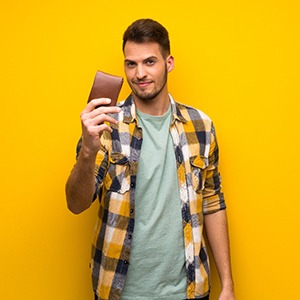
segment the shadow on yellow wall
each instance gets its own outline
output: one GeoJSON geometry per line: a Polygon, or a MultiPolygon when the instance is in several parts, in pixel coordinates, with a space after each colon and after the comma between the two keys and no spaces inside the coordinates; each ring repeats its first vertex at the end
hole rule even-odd
{"type": "MultiPolygon", "coordinates": [[[[67,211],[64,196],[64,183],[75,161],[75,146],[80,134],[79,114],[85,105],[95,70],[100,69],[123,76],[121,44],[122,35],[127,25],[137,18],[150,17],[162,22],[169,30],[176,68],[170,75],[170,90],[176,100],[198,107],[212,118],[216,126],[221,152],[221,168],[227,200],[232,250],[232,261],[237,298],[242,300],[265,299],[298,299],[297,289],[299,264],[299,197],[298,193],[299,147],[299,3],[295,1],[191,1],[186,7],[170,1],[103,3],[96,1],[47,1],[1,2],[0,92],[1,98],[1,239],[0,298],[7,300],[15,299],[72,300],[92,299],[89,271],[90,243],[98,204],[78,217],[67,211]]],[[[219,284],[214,267],[212,300],[217,299],[219,284]]],[[[121,93],[123,99],[129,90],[126,86],[121,93]]]]}

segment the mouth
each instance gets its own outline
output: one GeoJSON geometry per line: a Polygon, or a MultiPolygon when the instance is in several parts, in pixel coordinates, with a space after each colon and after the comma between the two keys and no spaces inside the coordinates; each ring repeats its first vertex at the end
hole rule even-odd
{"type": "Polygon", "coordinates": [[[144,88],[148,86],[153,82],[151,81],[136,81],[138,82],[134,81],[134,84],[141,88],[144,88]]]}

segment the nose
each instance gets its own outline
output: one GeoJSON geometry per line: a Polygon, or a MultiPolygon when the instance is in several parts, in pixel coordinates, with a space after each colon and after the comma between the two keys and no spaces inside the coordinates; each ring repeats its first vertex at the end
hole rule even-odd
{"type": "Polygon", "coordinates": [[[145,68],[144,69],[143,65],[138,65],[136,69],[136,75],[137,79],[141,80],[142,79],[146,77],[147,75],[145,68]]]}

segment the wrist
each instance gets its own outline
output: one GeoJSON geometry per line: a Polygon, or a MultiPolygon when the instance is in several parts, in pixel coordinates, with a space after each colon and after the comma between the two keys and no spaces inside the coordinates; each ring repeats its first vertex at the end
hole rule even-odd
{"type": "Polygon", "coordinates": [[[85,161],[86,162],[95,162],[95,161],[97,154],[98,151],[94,151],[92,150],[87,146],[83,143],[81,148],[80,150],[79,157],[85,161]]]}
{"type": "Polygon", "coordinates": [[[228,273],[223,274],[223,276],[220,276],[220,281],[222,288],[227,289],[232,289],[233,291],[234,287],[234,284],[232,275],[230,271],[226,272],[228,273]]]}
{"type": "Polygon", "coordinates": [[[222,290],[234,291],[234,284],[232,279],[228,279],[230,280],[223,281],[221,284],[222,286],[222,290]]]}

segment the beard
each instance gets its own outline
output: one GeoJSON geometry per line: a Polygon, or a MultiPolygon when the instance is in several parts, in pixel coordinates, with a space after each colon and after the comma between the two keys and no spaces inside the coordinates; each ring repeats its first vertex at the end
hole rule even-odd
{"type": "MultiPolygon", "coordinates": [[[[128,82],[134,95],[141,100],[146,101],[150,101],[156,98],[160,93],[166,85],[167,81],[168,71],[167,72],[167,67],[165,64],[165,70],[163,78],[159,83],[159,85],[154,87],[152,90],[148,91],[144,90],[146,91],[140,90],[135,88],[135,84],[131,82],[128,82]]],[[[142,82],[145,80],[140,80],[137,82],[142,82]]]]}

